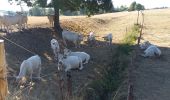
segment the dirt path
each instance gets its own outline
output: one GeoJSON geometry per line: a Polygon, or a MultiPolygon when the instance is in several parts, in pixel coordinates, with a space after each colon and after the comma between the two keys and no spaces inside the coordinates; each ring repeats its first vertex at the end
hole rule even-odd
{"type": "Polygon", "coordinates": [[[169,42],[170,34],[170,23],[169,25],[170,19],[170,11],[169,9],[167,10],[153,10],[152,12],[146,11],[145,14],[145,23],[146,29],[144,29],[144,34],[145,32],[144,38],[145,40],[149,40],[152,43],[159,46],[161,50],[163,55],[159,58],[149,59],[151,58],[145,58],[138,56],[137,57],[136,62],[135,64],[136,68],[134,72],[134,91],[135,99],[133,100],[170,100],[170,94],[169,96],[170,90],[170,77],[169,79],[170,73],[170,60],[169,62],[170,56],[170,40],[169,42]]]}

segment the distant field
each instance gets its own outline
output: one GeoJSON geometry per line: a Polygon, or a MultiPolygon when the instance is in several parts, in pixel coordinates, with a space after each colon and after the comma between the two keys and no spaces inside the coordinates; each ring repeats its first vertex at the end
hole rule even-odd
{"type": "MultiPolygon", "coordinates": [[[[122,12],[118,13],[112,13],[97,15],[90,17],[92,18],[88,18],[85,16],[60,16],[61,24],[70,28],[71,27],[77,28],[72,24],[74,24],[80,27],[80,28],[84,28],[83,32],[86,34],[90,31],[96,31],[94,32],[98,35],[100,35],[108,33],[113,33],[113,40],[121,40],[121,39],[126,31],[126,26],[128,30],[136,21],[137,13],[138,12],[122,12]]],[[[164,45],[169,44],[165,42],[166,39],[167,41],[170,36],[166,33],[170,33],[170,24],[169,26],[170,20],[170,9],[163,9],[159,10],[148,10],[144,11],[145,17],[145,25],[146,29],[144,29],[144,32],[146,36],[145,38],[148,39],[152,38],[151,40],[151,41],[156,42],[161,45],[161,44],[164,45]],[[160,37],[160,34],[164,34],[165,35],[161,35],[160,37]],[[153,39],[153,36],[154,37],[156,38],[153,39]],[[159,35],[159,38],[157,38],[158,36],[159,35]]],[[[44,25],[47,27],[49,27],[49,23],[47,17],[29,17],[28,24],[31,26],[38,26],[40,27],[44,25]]],[[[83,30],[76,29],[81,32],[83,30]]]]}

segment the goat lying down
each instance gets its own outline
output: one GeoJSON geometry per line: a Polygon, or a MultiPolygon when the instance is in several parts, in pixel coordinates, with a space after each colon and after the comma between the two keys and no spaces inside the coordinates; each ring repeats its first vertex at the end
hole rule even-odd
{"type": "Polygon", "coordinates": [[[38,55],[34,55],[36,56],[33,56],[29,58],[26,60],[25,60],[21,63],[19,75],[16,77],[16,79],[18,82],[21,78],[22,79],[26,77],[26,75],[30,75],[31,81],[32,79],[33,75],[32,77],[33,73],[37,75],[35,76],[39,79],[40,79],[41,67],[41,59],[38,55]]]}
{"type": "Polygon", "coordinates": [[[77,57],[78,56],[73,56],[61,57],[61,55],[59,56],[62,58],[59,59],[58,68],[60,70],[62,70],[62,68],[65,68],[65,72],[70,71],[72,69],[77,69],[78,68],[80,70],[84,69],[83,68],[83,66],[81,58],[77,57]]]}
{"type": "Polygon", "coordinates": [[[145,53],[141,55],[144,57],[149,57],[160,56],[161,55],[161,51],[158,47],[154,45],[150,45],[144,52],[145,53]]]}
{"type": "Polygon", "coordinates": [[[140,44],[140,49],[144,50],[148,48],[151,44],[149,41],[146,41],[140,44]]]}
{"type": "Polygon", "coordinates": [[[76,56],[82,59],[83,64],[84,64],[88,63],[90,59],[90,55],[84,52],[72,52],[72,51],[68,49],[64,49],[64,55],[67,56],[76,56]]]}
{"type": "Polygon", "coordinates": [[[109,45],[113,44],[112,43],[112,33],[110,33],[105,36],[101,38],[104,38],[105,41],[109,41],[109,45]]]}

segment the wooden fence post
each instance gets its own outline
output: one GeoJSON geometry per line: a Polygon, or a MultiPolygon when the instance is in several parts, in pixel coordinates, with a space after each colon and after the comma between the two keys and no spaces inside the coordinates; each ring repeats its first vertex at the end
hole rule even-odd
{"type": "Polygon", "coordinates": [[[141,32],[143,32],[144,20],[144,14],[141,10],[142,18],[142,23],[141,27],[140,34],[138,38],[138,46],[140,43],[140,41],[142,37],[143,33],[141,32]]]}
{"type": "Polygon", "coordinates": [[[66,100],[71,100],[72,96],[72,81],[71,72],[67,72],[67,93],[68,99],[66,100]]]}
{"type": "Polygon", "coordinates": [[[5,99],[7,95],[8,90],[7,75],[6,64],[7,66],[6,62],[5,53],[4,44],[4,40],[1,40],[0,38],[0,100],[5,100],[5,99]]]}

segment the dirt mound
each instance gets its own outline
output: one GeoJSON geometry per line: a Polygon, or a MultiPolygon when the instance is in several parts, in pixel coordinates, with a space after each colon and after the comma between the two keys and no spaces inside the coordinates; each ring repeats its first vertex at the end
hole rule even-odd
{"type": "Polygon", "coordinates": [[[36,28],[38,29],[34,29],[26,30],[22,32],[11,33],[10,35],[4,36],[8,39],[14,42],[14,43],[8,42],[10,41],[5,40],[5,48],[8,55],[14,56],[18,59],[21,60],[19,59],[27,58],[32,55],[33,55],[33,53],[37,54],[41,56],[44,56],[45,52],[46,53],[49,55],[51,55],[51,52],[50,41],[53,37],[52,32],[53,34],[53,31],[49,29],[43,28],[36,28]],[[17,44],[21,46],[24,47],[22,48],[16,45],[17,44]],[[30,51],[28,51],[24,50],[23,48],[27,49],[28,50],[30,51]],[[16,44],[14,44],[15,42],[16,44]]]}
{"type": "Polygon", "coordinates": [[[67,30],[78,32],[83,34],[86,35],[91,31],[97,31],[101,30],[102,25],[107,23],[108,21],[96,18],[78,18],[80,19],[74,18],[76,19],[72,19],[62,20],[61,22],[61,26],[65,29],[69,29],[67,30]]]}
{"type": "MultiPolygon", "coordinates": [[[[40,99],[42,100],[46,100],[45,98],[51,97],[50,96],[50,94],[54,94],[53,95],[51,100],[54,100],[54,98],[58,98],[59,92],[55,90],[59,90],[57,85],[56,74],[54,73],[56,70],[56,63],[52,62],[47,59],[47,57],[53,58],[53,54],[50,45],[50,41],[54,36],[53,35],[54,33],[52,29],[44,28],[35,28],[33,29],[25,30],[21,32],[17,32],[4,36],[6,38],[21,46],[30,51],[31,52],[29,52],[25,50],[6,40],[5,39],[5,44],[6,56],[8,65],[8,69],[10,69],[8,75],[11,76],[16,76],[19,72],[19,68],[22,61],[35,54],[32,53],[34,53],[39,55],[43,58],[42,61],[42,72],[41,76],[47,76],[42,78],[44,81],[35,85],[34,88],[30,94],[31,98],[29,97],[30,100],[36,100],[35,97],[40,99]],[[49,90],[44,92],[43,93],[44,90],[49,90]],[[38,95],[43,94],[40,96],[38,95]]],[[[72,72],[73,90],[73,95],[77,95],[79,91],[84,85],[97,78],[100,74],[99,72],[110,62],[111,56],[107,56],[110,54],[110,47],[105,46],[101,47],[90,47],[86,45],[83,45],[82,48],[76,49],[78,48],[71,47],[70,49],[74,51],[83,51],[88,53],[91,57],[90,61],[88,64],[84,65],[84,69],[81,71],[76,70],[72,72]]],[[[16,92],[17,90],[19,91],[18,87],[14,86],[14,81],[10,80],[9,81],[9,90],[12,94],[16,92]]],[[[61,43],[61,39],[58,38],[58,37],[54,37],[60,42],[58,43],[61,43]]],[[[28,92],[23,92],[22,95],[23,95],[28,92]]],[[[25,100],[26,97],[22,97],[22,99],[25,100]]]]}

